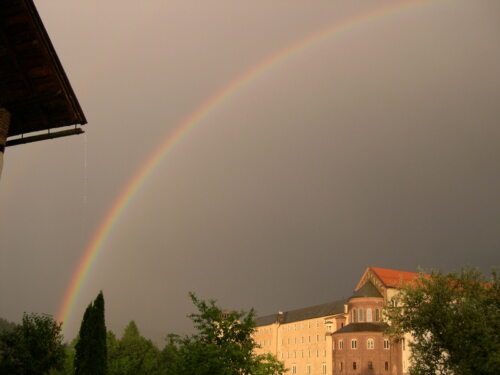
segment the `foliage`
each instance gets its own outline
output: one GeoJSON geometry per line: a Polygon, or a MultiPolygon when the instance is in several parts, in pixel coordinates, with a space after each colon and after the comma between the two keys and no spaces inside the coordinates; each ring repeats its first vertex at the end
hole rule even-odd
{"type": "Polygon", "coordinates": [[[16,328],[16,324],[8,321],[2,318],[0,318],[0,332],[5,331],[11,332],[12,331],[16,328]]]}
{"type": "Polygon", "coordinates": [[[215,301],[206,302],[198,299],[194,294],[189,294],[198,312],[190,315],[197,333],[182,340],[178,345],[178,358],[179,362],[176,369],[178,375],[249,375],[253,374],[264,375],[278,375],[284,372],[283,365],[271,356],[256,356],[254,352],[257,346],[252,337],[254,330],[254,312],[223,311],[215,305],[215,301]]]}
{"type": "Polygon", "coordinates": [[[160,353],[156,346],[149,340],[140,335],[138,328],[135,322],[131,321],[126,328],[123,337],[118,341],[112,332],[108,332],[108,375],[123,375],[160,374],[160,353]]]}
{"type": "Polygon", "coordinates": [[[70,343],[64,345],[65,355],[65,359],[63,364],[61,368],[57,369],[51,369],[48,375],[74,375],[74,368],[75,346],[78,338],[76,338],[70,343]]]}
{"type": "Polygon", "coordinates": [[[285,365],[270,353],[262,355],[256,356],[256,360],[252,370],[252,375],[280,375],[285,373],[286,371],[285,365]]]}
{"type": "Polygon", "coordinates": [[[178,374],[181,363],[180,350],[180,345],[183,343],[179,335],[173,334],[168,334],[166,340],[166,344],[164,348],[160,354],[160,363],[162,370],[162,374],[171,375],[178,374]]]}
{"type": "Polygon", "coordinates": [[[86,308],[79,333],[79,338],[75,348],[75,354],[74,367],[76,375],[103,375],[107,373],[107,351],[104,300],[102,292],[100,292],[96,299],[86,308]]]}
{"type": "Polygon", "coordinates": [[[0,333],[0,338],[6,338],[0,342],[0,374],[97,375],[105,374],[114,375],[281,375],[285,372],[283,364],[270,354],[256,356],[255,351],[257,346],[252,337],[254,330],[254,312],[221,311],[213,301],[206,302],[198,299],[193,293],[190,296],[198,312],[190,316],[196,330],[195,334],[183,338],[173,334],[167,336],[165,347],[161,351],[149,340],[143,337],[134,321],[129,322],[120,340],[112,331],[106,332],[104,317],[104,299],[101,292],[87,308],[83,317],[78,337],[69,345],[62,345],[61,326],[45,316],[41,317],[30,315],[23,319],[23,324],[10,333],[6,332],[0,333]],[[52,363],[44,355],[53,340],[57,343],[57,348],[51,352],[52,363]],[[40,326],[52,321],[51,329],[37,330],[28,326],[40,326]],[[42,349],[31,350],[33,342],[37,343],[42,349]],[[27,363],[33,367],[25,368],[18,367],[27,363]]]}
{"type": "Polygon", "coordinates": [[[406,332],[412,334],[413,339],[410,345],[412,349],[412,361],[411,374],[422,375],[432,374],[489,375],[498,374],[500,367],[500,286],[497,275],[493,273],[490,280],[486,280],[478,271],[467,269],[457,273],[448,274],[434,273],[429,276],[421,275],[415,284],[405,286],[399,295],[395,297],[395,304],[390,304],[387,308],[386,314],[391,323],[390,331],[394,335],[401,335],[406,332]]]}
{"type": "Polygon", "coordinates": [[[24,314],[21,324],[9,331],[4,331],[0,332],[0,374],[38,375],[47,373],[52,369],[57,369],[63,366],[65,355],[61,330],[61,324],[55,322],[53,318],[47,315],[29,314],[24,314]]]}

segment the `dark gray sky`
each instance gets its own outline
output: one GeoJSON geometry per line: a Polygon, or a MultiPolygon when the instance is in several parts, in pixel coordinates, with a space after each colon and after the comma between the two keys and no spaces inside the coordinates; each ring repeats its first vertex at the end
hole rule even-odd
{"type": "MultiPolygon", "coordinates": [[[[102,288],[106,296],[108,326],[119,334],[130,319],[135,319],[144,334],[159,342],[167,332],[186,332],[190,325],[185,316],[190,310],[187,291],[196,291],[202,298],[216,298],[224,307],[251,308],[264,313],[310,305],[348,296],[366,266],[372,265],[409,270],[437,268],[448,272],[470,264],[486,272],[500,263],[500,1],[439,0],[361,25],[317,44],[265,73],[202,121],[164,159],[118,221],[84,287],[66,331],[69,339],[73,338],[86,305],[102,288]]],[[[83,249],[121,188],[178,122],[221,86],[268,55],[330,24],[377,7],[381,0],[254,1],[126,0],[35,1],[88,119],[87,135],[8,148],[0,189],[0,316],[17,322],[23,311],[55,314],[83,249]]]]}

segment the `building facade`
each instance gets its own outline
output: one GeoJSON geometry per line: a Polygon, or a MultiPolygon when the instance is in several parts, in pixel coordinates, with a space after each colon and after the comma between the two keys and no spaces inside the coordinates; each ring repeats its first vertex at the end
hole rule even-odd
{"type": "Polygon", "coordinates": [[[402,284],[414,281],[418,273],[371,267],[367,267],[350,298],[325,304],[259,317],[256,322],[255,340],[259,346],[258,354],[271,353],[284,363],[288,374],[323,375],[403,375],[408,373],[410,352],[407,344],[409,337],[393,340],[385,334],[386,323],[383,318],[382,309],[397,293],[402,284]]]}

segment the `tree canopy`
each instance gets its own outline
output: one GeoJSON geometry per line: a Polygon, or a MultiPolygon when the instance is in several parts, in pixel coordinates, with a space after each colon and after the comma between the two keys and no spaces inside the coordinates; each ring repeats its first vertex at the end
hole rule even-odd
{"type": "Polygon", "coordinates": [[[47,315],[31,314],[24,314],[21,325],[17,325],[10,329],[0,331],[0,374],[39,375],[48,373],[52,369],[57,369],[62,367],[64,363],[65,354],[63,343],[63,337],[61,333],[61,324],[55,322],[53,318],[47,315]]]}
{"type": "Polygon", "coordinates": [[[195,333],[184,337],[172,334],[168,335],[164,348],[160,351],[154,343],[142,336],[135,322],[131,321],[126,327],[120,339],[111,331],[106,332],[104,316],[104,299],[101,292],[85,311],[78,336],[70,345],[62,345],[61,326],[47,317],[27,316],[23,321],[23,327],[28,327],[34,319],[37,327],[52,322],[48,329],[41,330],[39,334],[30,329],[26,329],[24,341],[20,339],[18,333],[1,333],[0,338],[6,338],[0,345],[0,374],[93,375],[224,375],[281,375],[285,372],[283,364],[271,355],[255,355],[257,346],[252,336],[255,329],[254,322],[254,312],[234,311],[222,311],[214,301],[204,301],[197,298],[194,294],[190,295],[197,312],[189,316],[193,322],[195,333]],[[13,367],[17,362],[30,364],[29,370],[19,370],[13,367]],[[32,350],[26,342],[37,342],[42,349],[32,350]],[[45,354],[54,347],[53,358],[45,354]],[[51,345],[55,341],[57,345],[51,345]]]}
{"type": "Polygon", "coordinates": [[[411,374],[422,375],[433,374],[478,375],[500,374],[500,285],[496,273],[492,273],[491,278],[487,279],[476,270],[466,269],[458,273],[444,274],[438,272],[427,275],[421,274],[415,283],[404,286],[400,294],[395,297],[395,302],[388,305],[386,312],[391,325],[390,332],[397,336],[410,332],[414,338],[410,344],[412,351],[412,359],[411,374]]]}
{"type": "Polygon", "coordinates": [[[254,319],[254,312],[232,311],[224,311],[217,307],[214,300],[206,302],[197,298],[194,294],[189,294],[198,312],[190,315],[196,330],[196,334],[179,341],[178,346],[177,358],[178,362],[176,370],[178,375],[190,375],[195,373],[199,375],[278,375],[284,373],[283,364],[270,355],[262,356],[255,355],[256,344],[251,335],[255,331],[254,319]]]}
{"type": "Polygon", "coordinates": [[[79,337],[75,349],[74,369],[76,375],[103,375],[107,374],[107,351],[105,318],[104,303],[104,298],[101,291],[92,304],[90,303],[84,314],[79,333],[79,337]]]}
{"type": "Polygon", "coordinates": [[[121,339],[119,341],[112,332],[108,332],[108,375],[117,375],[160,374],[160,352],[152,342],[141,335],[135,322],[131,321],[127,326],[121,339]]]}

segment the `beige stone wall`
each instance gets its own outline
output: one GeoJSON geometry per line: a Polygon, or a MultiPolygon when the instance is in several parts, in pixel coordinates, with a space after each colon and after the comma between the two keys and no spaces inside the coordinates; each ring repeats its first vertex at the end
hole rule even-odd
{"type": "Polygon", "coordinates": [[[337,329],[337,319],[334,317],[321,317],[319,318],[306,320],[278,325],[277,323],[257,328],[254,337],[255,341],[262,347],[255,352],[260,353],[273,353],[280,361],[284,362],[285,366],[288,370],[287,374],[293,374],[293,368],[297,369],[295,374],[316,375],[331,374],[332,353],[331,341],[327,337],[327,333],[332,332],[337,329]]]}
{"type": "MultiPolygon", "coordinates": [[[[403,374],[409,374],[409,368],[411,364],[411,353],[410,344],[412,340],[412,336],[409,334],[404,334],[404,341],[400,342],[400,362],[399,366],[400,366],[403,374]]],[[[399,290],[395,288],[387,288],[387,301],[391,301],[399,292],[399,290]]]]}

